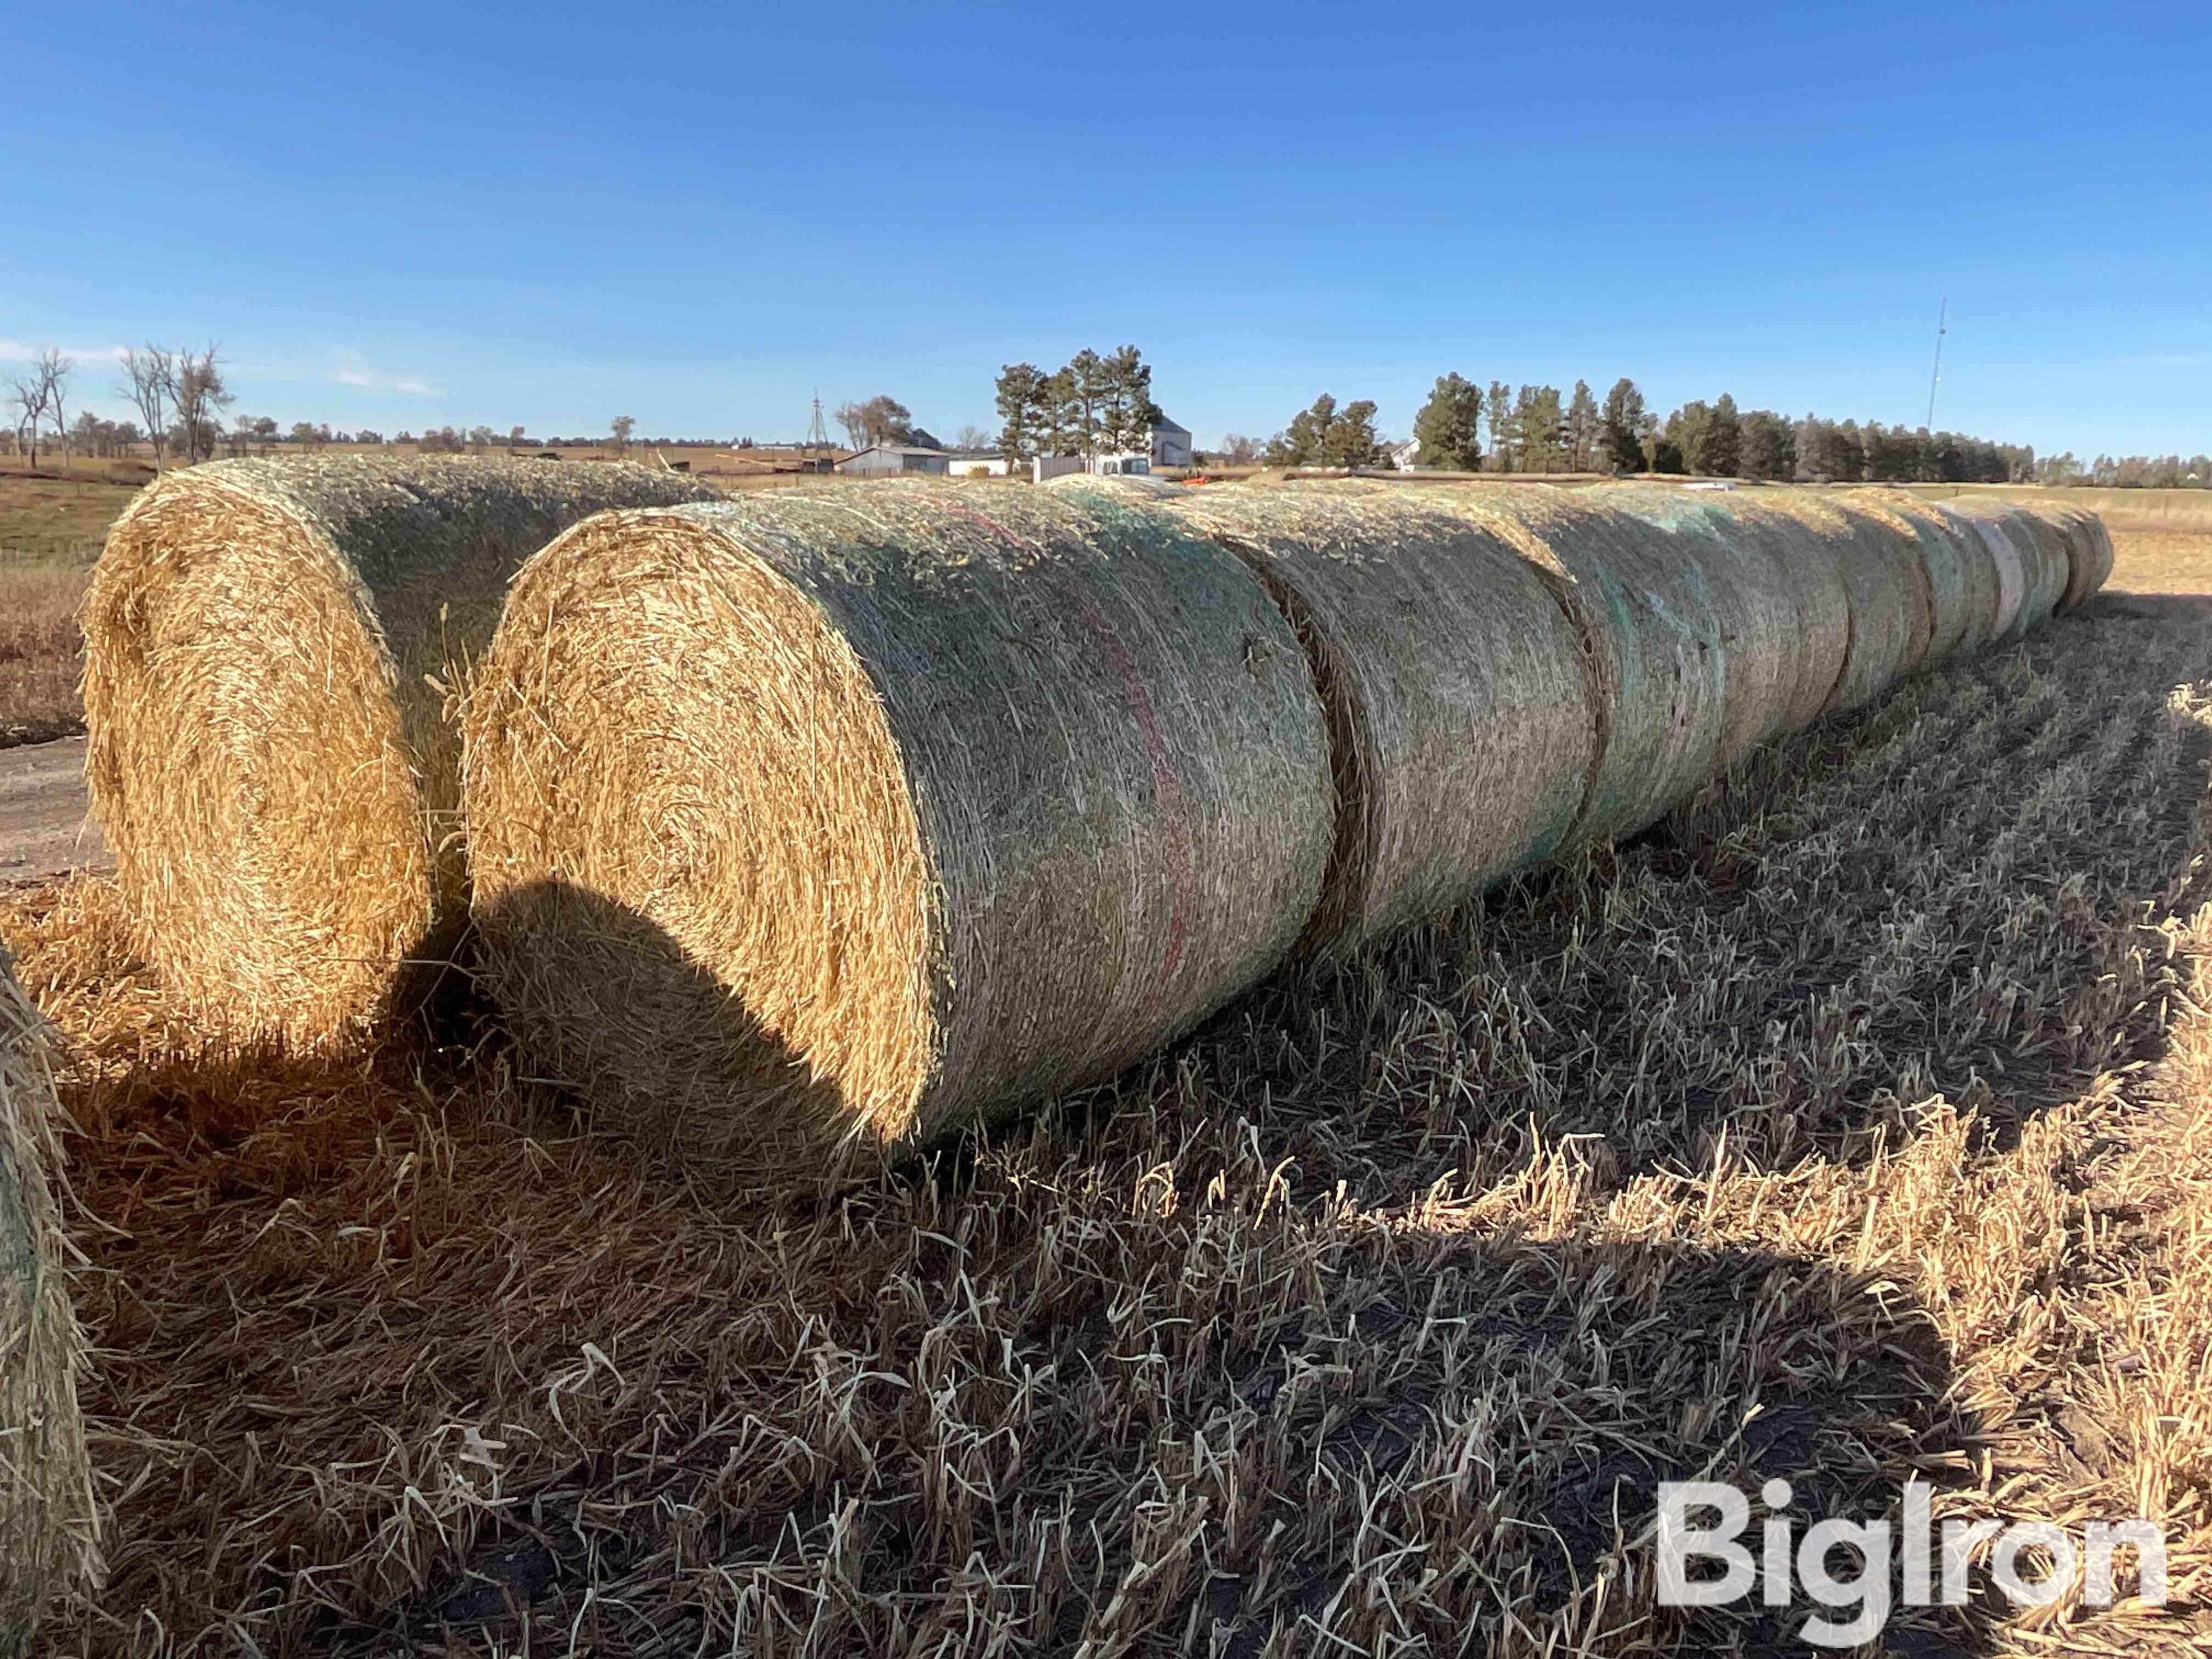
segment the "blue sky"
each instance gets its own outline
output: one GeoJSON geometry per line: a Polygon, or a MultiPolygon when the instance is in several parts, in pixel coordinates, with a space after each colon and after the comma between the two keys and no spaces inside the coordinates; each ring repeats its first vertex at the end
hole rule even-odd
{"type": "Polygon", "coordinates": [[[1627,373],[1661,412],[1691,397],[1918,424],[1939,299],[1952,307],[1937,424],[2078,453],[2212,450],[2212,22],[2203,8],[1749,8],[1285,9],[1215,15],[1188,9],[590,5],[73,8],[0,15],[13,143],[0,178],[0,356],[52,342],[83,357],[86,401],[122,411],[94,354],[129,342],[222,342],[242,412],[395,430],[445,424],[594,433],[625,412],[653,434],[796,436],[817,386],[826,404],[888,391],[942,437],[991,414],[999,365],[1135,342],[1154,365],[1156,398],[1208,445],[1231,428],[1264,438],[1320,392],[1376,399],[1385,431],[1403,434],[1436,374],[1604,386],[1627,373]]]}

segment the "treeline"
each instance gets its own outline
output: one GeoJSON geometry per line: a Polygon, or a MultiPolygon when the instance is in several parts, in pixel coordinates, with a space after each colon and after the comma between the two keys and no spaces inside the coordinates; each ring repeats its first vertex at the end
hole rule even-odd
{"type": "Polygon", "coordinates": [[[1662,419],[1648,409],[1642,390],[1626,376],[1616,381],[1601,403],[1583,380],[1564,399],[1557,387],[1491,382],[1486,389],[1455,374],[1440,377],[1414,425],[1420,466],[1504,472],[1592,471],[1674,473],[1775,481],[2024,483],[2038,477],[2034,450],[1950,432],[1741,409],[1731,394],[1688,402],[1662,419]]]}
{"type": "MultiPolygon", "coordinates": [[[[1660,419],[1632,379],[1621,378],[1601,401],[1583,380],[1565,395],[1554,386],[1478,382],[1455,373],[1439,378],[1416,419],[1407,465],[1427,469],[1503,473],[1653,472],[1784,482],[2099,483],[2119,487],[2212,487],[2212,462],[2203,458],[2100,458],[2086,469],[2070,453],[2039,461],[2033,448],[1948,431],[1741,409],[1730,393],[1687,403],[1660,419]]],[[[1234,432],[1225,436],[1217,456],[1227,463],[1281,465],[1382,466],[1394,464],[1392,447],[1376,432],[1374,402],[1364,398],[1341,404],[1326,393],[1261,445],[1234,432]]]]}
{"type": "Polygon", "coordinates": [[[1002,424],[998,441],[1000,453],[1015,461],[1030,461],[1042,455],[1150,454],[1154,428],[1164,417],[1151,396],[1152,370],[1135,345],[1125,345],[1108,354],[1085,348],[1057,371],[1047,374],[1028,362],[1004,366],[995,385],[995,406],[1002,424]]]}
{"type": "Polygon", "coordinates": [[[2085,467],[2069,451],[2041,463],[2042,482],[2051,484],[2094,486],[2110,488],[2212,489],[2212,458],[2201,453],[2185,459],[2178,455],[2114,457],[2100,454],[2085,467]]]}

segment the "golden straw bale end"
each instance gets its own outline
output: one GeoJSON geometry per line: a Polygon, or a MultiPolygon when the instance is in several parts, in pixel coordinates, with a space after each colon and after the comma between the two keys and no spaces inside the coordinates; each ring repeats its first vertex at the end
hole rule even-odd
{"type": "Polygon", "coordinates": [[[465,908],[465,854],[458,837],[458,739],[447,707],[489,635],[507,581],[523,559],[578,519],[610,507],[709,500],[714,493],[685,477],[640,467],[466,459],[400,459],[232,460],[173,472],[138,495],[111,532],[83,610],[88,785],[144,954],[184,1001],[224,1036],[315,1050],[349,1045],[410,1000],[446,954],[465,908]]]}

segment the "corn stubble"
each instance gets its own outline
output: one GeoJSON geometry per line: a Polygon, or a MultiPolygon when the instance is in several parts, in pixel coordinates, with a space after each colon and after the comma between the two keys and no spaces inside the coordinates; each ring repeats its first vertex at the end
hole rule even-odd
{"type": "MultiPolygon", "coordinates": [[[[100,1353],[87,1393],[112,1576],[63,1642],[93,1651],[1219,1655],[1776,1651],[1803,1608],[1674,1612],[1655,1605],[1651,1486],[1666,1476],[1794,1482],[1799,1516],[1883,1513],[1911,1474],[1938,1483],[1937,1515],[2160,1518],[2182,1608],[2209,1588],[2206,1273],[2212,1273],[2212,1020],[2203,776],[2212,698],[2203,602],[2105,599],[2021,644],[1910,684],[1861,717],[1764,749],[1640,844],[1586,857],[1327,970],[1279,982],[1048,1122],[837,1194],[765,1205],[708,1198],[631,1145],[575,1134],[550,1097],[488,1065],[456,1081],[193,1056],[189,1024],[127,948],[110,889],[86,882],[14,899],[3,921],[32,991],[70,1036],[76,1303],[100,1353]]],[[[2187,1614],[2011,1610],[1983,1589],[1971,1607],[1899,1616],[1967,1651],[2185,1648],[2187,1614]]]]}

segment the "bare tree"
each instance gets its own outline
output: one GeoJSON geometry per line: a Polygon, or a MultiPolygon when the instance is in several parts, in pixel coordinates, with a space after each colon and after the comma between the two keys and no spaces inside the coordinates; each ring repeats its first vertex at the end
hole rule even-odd
{"type": "Polygon", "coordinates": [[[124,378],[121,389],[143,418],[153,447],[157,472],[161,470],[163,435],[167,428],[163,414],[168,402],[174,374],[173,354],[149,344],[143,349],[127,349],[123,357],[124,378]]]}
{"type": "Polygon", "coordinates": [[[870,419],[867,410],[861,404],[848,399],[834,411],[834,417],[843,428],[848,436],[848,447],[856,450],[865,447],[870,419]]]}
{"type": "Polygon", "coordinates": [[[615,417],[610,425],[615,448],[618,451],[626,451],[635,426],[635,418],[626,415],[615,417]]]}
{"type": "Polygon", "coordinates": [[[50,348],[42,353],[34,371],[43,380],[46,388],[46,408],[61,446],[64,471],[69,470],[70,459],[70,435],[64,405],[70,389],[70,381],[76,366],[74,360],[56,349],[50,348]]]}
{"type": "Polygon", "coordinates": [[[211,343],[197,356],[185,349],[174,354],[174,369],[169,392],[186,452],[187,465],[212,455],[220,432],[216,417],[235,400],[223,381],[217,345],[211,343]]]}
{"type": "Polygon", "coordinates": [[[40,428],[46,410],[46,386],[43,377],[36,370],[15,379],[10,385],[10,400],[18,412],[16,425],[19,444],[27,447],[32,467],[36,468],[40,428]]]}
{"type": "Polygon", "coordinates": [[[993,435],[972,422],[960,428],[955,437],[955,449],[965,452],[981,452],[990,448],[994,441],[993,435]]]}

